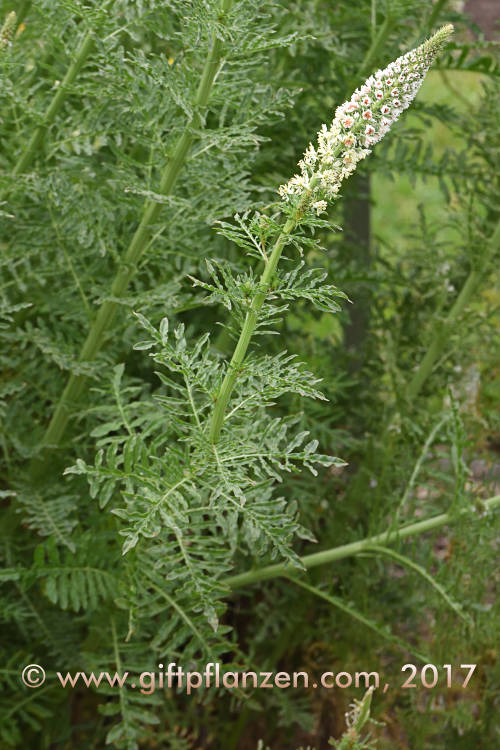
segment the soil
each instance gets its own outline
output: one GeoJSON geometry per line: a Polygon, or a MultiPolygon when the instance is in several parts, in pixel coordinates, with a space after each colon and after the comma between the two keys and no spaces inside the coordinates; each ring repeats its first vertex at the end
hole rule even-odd
{"type": "Polygon", "coordinates": [[[464,10],[471,18],[482,30],[486,39],[492,40],[496,40],[500,39],[500,5],[499,0],[470,0],[465,3],[464,10]]]}

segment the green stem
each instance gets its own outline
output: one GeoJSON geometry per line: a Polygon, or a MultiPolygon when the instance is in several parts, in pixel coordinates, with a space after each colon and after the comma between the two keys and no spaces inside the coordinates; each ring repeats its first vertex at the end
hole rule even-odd
{"type": "MultiPolygon", "coordinates": [[[[354,542],[305,556],[299,559],[303,566],[307,569],[353,556],[374,545],[387,546],[395,542],[408,537],[417,535],[453,522],[471,514],[472,510],[465,510],[460,513],[446,513],[421,521],[383,532],[379,534],[354,542]]],[[[281,577],[290,577],[291,567],[283,563],[278,563],[226,578],[223,582],[232,590],[266,580],[281,577]]],[[[500,494],[483,501],[486,512],[492,510],[500,504],[500,494]]]]}
{"type": "Polygon", "coordinates": [[[76,53],[75,58],[67,71],[62,83],[58,86],[57,90],[44,116],[41,123],[34,132],[25,150],[21,155],[12,171],[12,175],[16,176],[25,171],[32,162],[42,142],[45,132],[53,122],[57,114],[61,108],[73,84],[81,69],[86,62],[94,47],[94,35],[92,31],[88,31],[85,35],[76,53]]]}
{"type": "Polygon", "coordinates": [[[230,396],[244,360],[250,341],[256,327],[259,313],[266,297],[282,253],[283,249],[296,225],[302,210],[308,199],[313,186],[313,178],[310,188],[300,202],[294,215],[288,219],[278,237],[260,279],[261,290],[255,294],[245,319],[240,336],[234,351],[226,374],[218,394],[212,417],[209,438],[212,443],[217,442],[224,422],[225,413],[230,396]]]}
{"type": "MultiPolygon", "coordinates": [[[[158,191],[165,196],[170,194],[183,167],[195,135],[195,131],[201,127],[203,122],[203,110],[207,105],[215,77],[220,65],[222,54],[222,41],[214,36],[210,52],[203,70],[194,103],[195,112],[192,118],[186,125],[163,172],[158,191]]],[[[148,199],[145,204],[142,219],[123,258],[110,290],[110,296],[116,298],[123,296],[136,271],[136,267],[151,238],[151,226],[157,220],[163,205],[148,199]]],[[[66,428],[74,402],[78,400],[86,383],[86,376],[73,374],[69,378],[41,443],[41,447],[58,447],[66,428]]],[[[79,362],[89,361],[93,360],[103,344],[105,334],[110,328],[118,308],[118,302],[109,300],[102,304],[90,329],[79,356],[79,362]]],[[[232,7],[234,0],[221,0],[221,13],[227,13],[232,7]]]]}
{"type": "Polygon", "coordinates": [[[353,750],[353,748],[366,748],[374,745],[369,740],[369,736],[363,739],[361,733],[365,725],[370,720],[371,701],[374,687],[369,687],[360,701],[354,699],[354,719],[335,746],[337,750],[353,750]]]}
{"type": "Polygon", "coordinates": [[[366,54],[357,74],[357,78],[365,78],[372,69],[380,51],[384,46],[391,29],[392,23],[392,18],[389,12],[387,12],[385,19],[366,54]]]}
{"type": "Polygon", "coordinates": [[[475,294],[487,268],[492,255],[500,242],[500,221],[489,241],[487,250],[483,259],[483,269],[477,270],[472,268],[460,292],[445,321],[436,321],[430,345],[417,370],[407,388],[407,398],[411,401],[418,395],[424,383],[431,373],[435,362],[442,353],[442,346],[446,337],[475,294]]]}

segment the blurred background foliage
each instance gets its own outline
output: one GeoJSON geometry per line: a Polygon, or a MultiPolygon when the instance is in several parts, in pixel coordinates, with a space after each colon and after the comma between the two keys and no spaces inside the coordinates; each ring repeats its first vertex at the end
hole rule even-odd
{"type": "MultiPolygon", "coordinates": [[[[248,749],[262,741],[274,750],[310,746],[322,749],[344,732],[346,709],[363,690],[254,691],[249,695],[204,692],[188,697],[171,691],[143,697],[126,691],[63,690],[52,685],[31,692],[19,682],[18,667],[35,661],[51,670],[154,669],[170,646],[157,635],[168,614],[145,602],[146,634],[135,640],[131,631],[141,599],[134,576],[141,557],[123,565],[115,518],[100,510],[84,478],[60,476],[78,457],[93,462],[103,425],[116,417],[112,367],[124,362],[123,399],[144,409],[145,431],[159,419],[150,395],[159,389],[152,362],[132,345],[143,336],[132,310],[158,324],[163,315],[184,323],[192,340],[210,330],[213,347],[226,356],[232,349],[219,307],[206,306],[186,276],[206,277],[205,258],[215,258],[236,270],[247,269],[249,260],[216,231],[215,222],[269,205],[319,128],[367,74],[397,57],[445,21],[455,23],[455,39],[428,77],[414,105],[354,177],[328,218],[343,230],[318,229],[320,246],[306,254],[306,264],[322,267],[351,300],[336,317],[297,302],[284,317],[279,336],[262,339],[261,351],[297,353],[317,377],[329,401],[308,403],[294,393],[272,407],[276,415],[294,414],[327,454],[341,456],[349,467],[286,477],[280,490],[324,549],[380,532],[390,525],[467,507],[477,512],[441,530],[398,543],[399,559],[379,554],[360,555],[311,571],[307,581],[339,606],[284,580],[273,580],[233,593],[221,618],[234,649],[213,641],[221,659],[247,669],[379,670],[395,688],[373,697],[371,734],[378,748],[494,748],[498,682],[494,594],[498,533],[493,515],[482,512],[481,500],[500,492],[499,249],[488,244],[498,222],[500,128],[498,34],[461,3],[399,0],[350,2],[238,0],[224,27],[215,0],[118,0],[107,2],[41,1],[0,4],[2,16],[15,9],[18,27],[11,46],[0,51],[0,173],[1,497],[3,503],[1,598],[2,643],[0,747],[48,748],[138,747],[248,749]],[[76,358],[97,305],[108,298],[112,278],[141,216],[145,198],[164,203],[149,244],[97,359],[80,365],[76,358]],[[192,110],[201,69],[214,34],[222,39],[224,59],[199,131],[171,196],[158,196],[159,177],[192,110]],[[45,475],[34,486],[27,470],[70,372],[84,372],[90,379],[62,445],[47,460],[45,475]],[[436,664],[478,663],[477,673],[467,688],[400,691],[402,665],[420,656],[436,664]],[[418,390],[409,385],[472,270],[479,274],[474,296],[439,340],[439,355],[418,390]],[[87,32],[94,45],[51,123],[44,116],[87,32]],[[408,560],[422,566],[469,617],[460,620],[443,595],[408,560]],[[43,133],[29,164],[19,168],[31,138],[41,125],[43,133]],[[99,607],[79,598],[82,587],[99,598],[99,607]]],[[[235,573],[267,561],[238,548],[233,559],[235,573]]],[[[204,654],[173,649],[174,660],[200,664],[204,654]]],[[[298,555],[315,549],[309,540],[295,541],[298,555]]]]}

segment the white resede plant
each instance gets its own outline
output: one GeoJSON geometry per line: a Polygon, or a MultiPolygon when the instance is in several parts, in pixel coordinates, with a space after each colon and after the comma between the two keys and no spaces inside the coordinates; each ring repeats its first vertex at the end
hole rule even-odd
{"type": "Polygon", "coordinates": [[[286,185],[281,185],[279,192],[282,198],[288,201],[292,198],[307,198],[307,203],[319,214],[327,208],[327,201],[335,197],[339,191],[341,183],[355,171],[357,163],[370,154],[372,146],[383,138],[404,110],[408,108],[418,92],[427,72],[453,30],[453,26],[449,23],[417,48],[399,57],[382,70],[378,70],[365,81],[353,94],[349,100],[336,109],[334,120],[328,129],[324,124],[318,134],[318,144],[316,148],[310,143],[303,159],[299,162],[300,174],[296,174],[286,185]]]}
{"type": "MultiPolygon", "coordinates": [[[[210,292],[206,301],[223,302],[241,332],[232,357],[226,367],[212,348],[208,331],[191,347],[182,323],[172,331],[165,317],[157,330],[142,314],[137,316],[149,336],[134,347],[145,351],[162,370],[158,374],[165,388],[150,405],[139,400],[123,407],[122,397],[131,391],[121,385],[124,365],[115,367],[112,387],[119,410],[117,420],[103,424],[93,434],[101,439],[94,467],[80,459],[64,473],[88,474],[92,497],[98,497],[102,509],[121,491],[124,504],[111,510],[122,523],[123,553],[140,562],[142,581],[134,591],[142,598],[136,609],[146,612],[151,589],[178,612],[178,628],[185,628],[184,611],[200,617],[186,638],[206,649],[212,633],[199,640],[205,617],[213,631],[225,635],[218,625],[228,587],[241,582],[239,577],[228,578],[237,550],[248,550],[254,557],[269,554],[298,567],[304,567],[291,546],[294,537],[314,539],[299,521],[295,504],[277,493],[283,473],[344,465],[340,458],[318,452],[318,440],[308,440],[309,431],[290,432],[298,422],[297,415],[281,416],[267,408],[284,394],[323,399],[316,387],[318,380],[295,362],[295,356],[282,352],[274,356],[260,353],[245,359],[250,342],[257,328],[268,330],[292,300],[303,299],[326,311],[335,312],[340,292],[313,269],[304,270],[302,260],[277,273],[282,250],[290,243],[302,248],[317,242],[298,230],[327,224],[314,215],[323,207],[316,204],[336,196],[334,186],[351,173],[358,160],[386,130],[415,95],[427,69],[453,29],[448,25],[423,45],[370,78],[337,113],[331,129],[322,128],[318,148],[309,147],[301,179],[294,178],[280,206],[288,216],[282,225],[268,215],[263,230],[260,213],[251,220],[239,217],[238,226],[221,223],[221,233],[264,261],[264,270],[259,280],[252,272],[234,275],[230,266],[212,261],[208,266],[213,283],[195,280],[195,284],[210,292]],[[372,93],[370,111],[361,99],[372,93]],[[235,404],[226,409],[234,389],[235,404]],[[267,237],[276,237],[267,251],[267,237]],[[389,106],[391,120],[381,110],[389,106]],[[115,435],[120,423],[125,431],[115,435]]],[[[172,632],[174,620],[169,620],[162,638],[172,632]]]]}
{"type": "Polygon", "coordinates": [[[371,147],[384,137],[394,123],[414,99],[431,65],[454,29],[450,24],[443,27],[422,45],[391,62],[385,69],[376,71],[352,95],[350,99],[336,109],[335,117],[329,128],[323,124],[318,134],[317,148],[310,144],[299,164],[301,172],[293,177],[287,184],[280,187],[279,192],[284,200],[307,198],[307,203],[319,214],[327,208],[327,201],[335,198],[339,191],[342,181],[347,178],[355,171],[357,163],[371,153],[371,147]]]}
{"type": "Polygon", "coordinates": [[[17,16],[15,12],[10,12],[7,16],[5,20],[3,25],[0,30],[0,50],[11,47],[12,45],[12,39],[16,30],[17,16]]]}
{"type": "Polygon", "coordinates": [[[323,125],[319,132],[317,149],[311,143],[299,164],[302,173],[293,177],[288,184],[280,187],[279,193],[289,206],[289,216],[275,243],[260,280],[260,288],[253,299],[216,402],[209,437],[215,444],[223,427],[225,410],[258,320],[258,316],[271,285],[282,252],[292,233],[306,212],[313,210],[319,214],[326,209],[327,201],[336,198],[342,182],[356,169],[357,163],[371,153],[370,147],[382,138],[416,95],[428,70],[453,31],[453,26],[449,24],[444,26],[420,46],[404,55],[369,77],[361,87],[354,92],[350,100],[338,107],[330,129],[323,125]]]}

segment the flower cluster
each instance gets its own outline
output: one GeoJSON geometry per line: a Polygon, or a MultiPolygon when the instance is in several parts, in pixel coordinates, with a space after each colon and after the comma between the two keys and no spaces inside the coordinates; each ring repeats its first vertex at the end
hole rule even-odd
{"type": "Polygon", "coordinates": [[[8,14],[4,23],[0,30],[0,50],[12,46],[12,38],[16,29],[17,17],[16,13],[12,11],[8,14]]]}
{"type": "Polygon", "coordinates": [[[355,91],[349,100],[336,109],[335,117],[329,128],[324,124],[318,134],[317,148],[310,144],[299,164],[301,172],[293,177],[286,185],[280,186],[279,193],[284,200],[298,199],[319,214],[327,208],[327,200],[333,199],[339,191],[342,181],[355,171],[358,162],[371,153],[371,147],[383,137],[415,97],[429,68],[454,29],[450,24],[440,29],[435,35],[418,47],[389,64],[384,70],[379,70],[369,77],[361,87],[355,91]]]}

